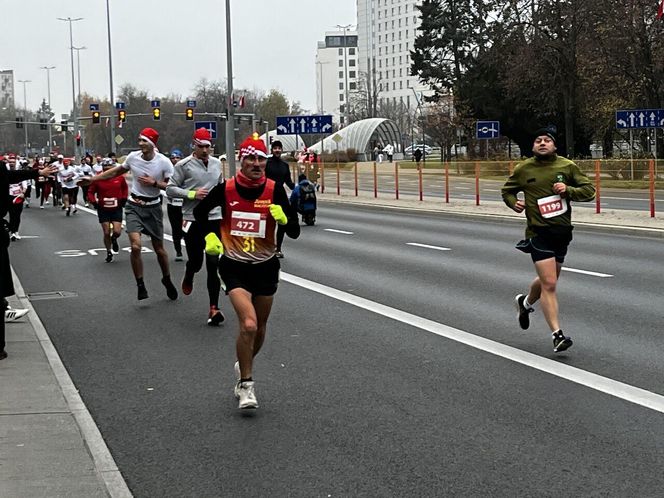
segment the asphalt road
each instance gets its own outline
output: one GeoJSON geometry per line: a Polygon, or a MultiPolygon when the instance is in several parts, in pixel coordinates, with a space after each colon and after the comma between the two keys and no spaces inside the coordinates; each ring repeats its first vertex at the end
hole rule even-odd
{"type": "MultiPolygon", "coordinates": [[[[601,209],[636,210],[646,212],[650,210],[649,192],[645,190],[633,189],[613,189],[603,188],[601,192],[601,209]]],[[[425,199],[445,198],[445,182],[444,171],[427,172],[422,175],[422,192],[425,199]]],[[[474,178],[462,177],[449,175],[449,195],[451,200],[458,199],[476,199],[476,187],[474,178]]],[[[399,195],[418,196],[420,191],[419,180],[416,170],[400,170],[398,178],[399,195]]],[[[384,168],[376,177],[376,189],[380,196],[395,196],[395,175],[393,170],[387,172],[384,168]]],[[[485,179],[480,180],[480,201],[502,201],[500,193],[503,182],[485,179]]],[[[340,171],[339,184],[342,193],[350,193],[355,191],[355,176],[353,170],[340,171]]],[[[372,173],[358,172],[358,190],[365,192],[374,192],[374,178],[372,173]]],[[[334,168],[328,168],[325,173],[325,189],[327,193],[334,193],[337,189],[337,176],[334,168]]],[[[577,203],[574,208],[587,209],[595,209],[595,202],[588,203],[577,203]]],[[[664,198],[658,200],[656,195],[655,203],[657,211],[664,207],[664,198]]]]}
{"type": "MultiPolygon", "coordinates": [[[[26,210],[21,233],[39,238],[25,238],[12,246],[12,262],[27,292],[71,291],[78,297],[32,301],[133,493],[138,497],[195,496],[661,496],[664,485],[664,366],[661,361],[664,339],[661,334],[661,238],[578,228],[559,287],[563,327],[576,343],[566,354],[554,355],[541,313],[535,313],[530,331],[517,328],[513,306],[513,295],[525,290],[534,273],[529,258],[512,248],[524,229],[518,222],[336,206],[322,206],[316,227],[304,227],[299,241],[286,240],[281,282],[264,347],[254,368],[260,407],[253,418],[239,414],[232,393],[236,321],[225,298],[221,304],[229,319],[220,329],[205,326],[207,301],[200,275],[193,294],[170,303],[161,287],[154,254],[144,254],[149,301],[138,303],[126,251],[106,265],[103,253],[89,253],[102,246],[96,217],[83,211],[69,219],[56,209],[26,210]]],[[[184,265],[172,262],[174,279],[179,282],[184,265]]]]}

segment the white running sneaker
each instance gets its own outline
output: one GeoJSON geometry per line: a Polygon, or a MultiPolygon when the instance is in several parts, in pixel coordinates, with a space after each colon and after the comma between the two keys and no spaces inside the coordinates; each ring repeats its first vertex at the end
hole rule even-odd
{"type": "Polygon", "coordinates": [[[30,311],[27,309],[19,309],[7,308],[5,311],[5,316],[4,321],[9,322],[17,320],[26,315],[30,311]]]}
{"type": "Polygon", "coordinates": [[[13,236],[14,238],[14,240],[21,240],[21,237],[18,232],[14,232],[13,236]]]}
{"type": "Polygon", "coordinates": [[[255,393],[254,381],[247,381],[239,383],[238,382],[239,400],[238,408],[243,410],[250,409],[256,409],[258,405],[255,393]]]}
{"type": "Polygon", "coordinates": [[[234,365],[235,381],[234,394],[237,400],[240,396],[239,392],[239,388],[241,377],[240,369],[239,365],[239,361],[236,361],[234,365]]]}

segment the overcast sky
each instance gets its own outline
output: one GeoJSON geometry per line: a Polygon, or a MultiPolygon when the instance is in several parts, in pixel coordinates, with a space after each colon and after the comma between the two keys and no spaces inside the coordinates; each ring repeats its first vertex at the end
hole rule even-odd
{"type": "MultiPolygon", "coordinates": [[[[222,80],[226,79],[225,0],[109,0],[110,6],[115,96],[121,84],[130,83],[156,97],[177,94],[186,99],[199,79],[222,80]]],[[[73,24],[73,46],[88,48],[80,51],[82,92],[102,98],[109,98],[109,79],[105,0],[0,0],[2,23],[0,34],[0,69],[14,69],[16,106],[23,108],[23,84],[17,80],[32,80],[27,85],[27,107],[35,111],[47,94],[47,74],[40,66],[57,66],[51,73],[51,105],[57,117],[70,111],[72,104],[69,22],[57,21],[58,17],[85,18],[73,24]]],[[[305,109],[315,110],[315,53],[318,40],[323,40],[325,32],[336,30],[335,25],[356,23],[355,0],[231,0],[232,43],[235,87],[268,90],[275,87],[292,99],[299,100],[305,109]]]]}

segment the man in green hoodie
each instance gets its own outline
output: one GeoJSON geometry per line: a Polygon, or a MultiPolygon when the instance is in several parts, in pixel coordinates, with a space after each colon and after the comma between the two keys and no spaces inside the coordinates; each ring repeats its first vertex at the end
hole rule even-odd
{"type": "Polygon", "coordinates": [[[571,201],[587,202],[595,198],[595,189],[587,176],[583,174],[574,162],[556,154],[556,131],[553,126],[536,131],[533,147],[534,156],[518,164],[501,190],[504,203],[517,213],[525,211],[527,222],[525,238],[516,245],[517,249],[530,254],[535,266],[537,276],[530,285],[528,294],[519,294],[515,297],[519,323],[522,329],[527,329],[530,323],[529,314],[534,311],[533,304],[540,299],[544,316],[552,332],[554,352],[561,352],[572,346],[572,339],[564,335],[559,324],[556,287],[569,243],[572,239],[571,201]],[[517,198],[518,192],[523,192],[524,199],[517,198]]]}

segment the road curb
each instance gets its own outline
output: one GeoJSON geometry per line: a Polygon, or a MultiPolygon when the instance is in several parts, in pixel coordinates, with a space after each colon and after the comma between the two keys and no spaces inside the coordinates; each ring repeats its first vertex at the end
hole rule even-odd
{"type": "Polygon", "coordinates": [[[13,280],[17,296],[21,301],[21,305],[29,309],[28,320],[32,326],[68,406],[78,426],[87,449],[92,458],[96,473],[111,498],[132,498],[133,496],[119,470],[94,420],[82,399],[48,334],[24,290],[12,266],[13,280]]]}

